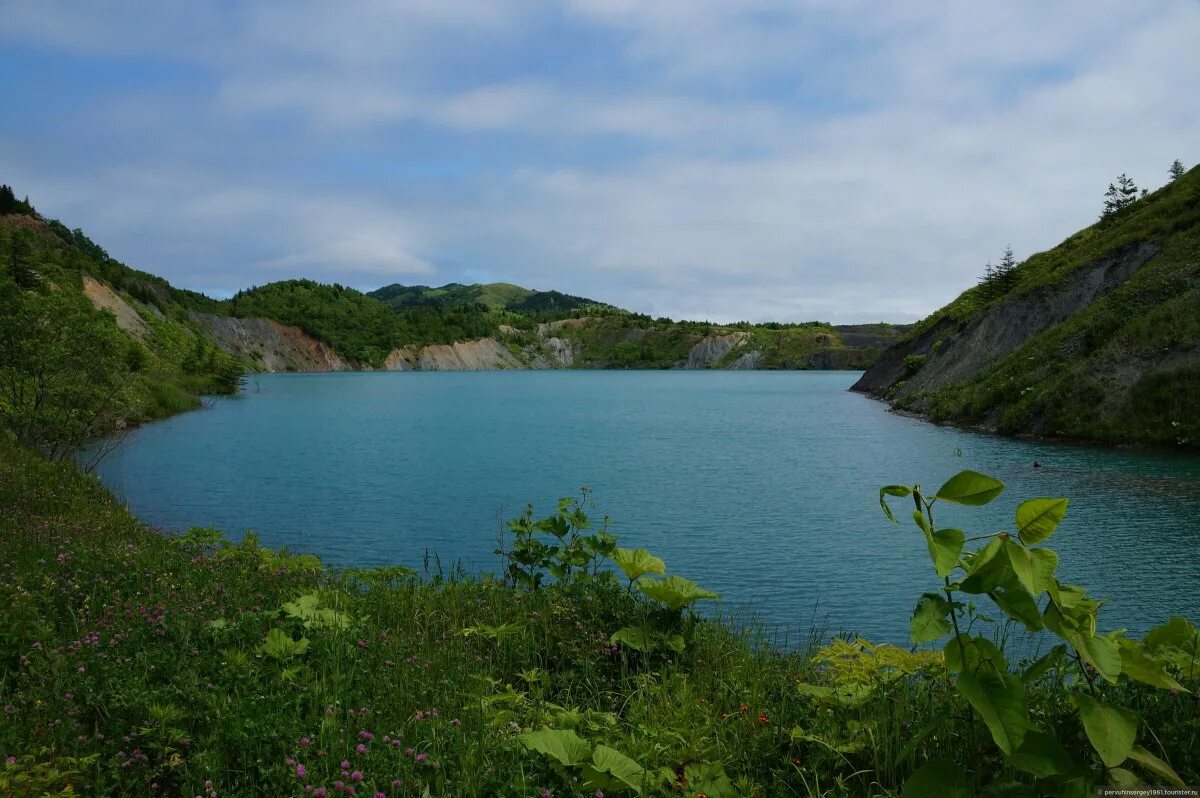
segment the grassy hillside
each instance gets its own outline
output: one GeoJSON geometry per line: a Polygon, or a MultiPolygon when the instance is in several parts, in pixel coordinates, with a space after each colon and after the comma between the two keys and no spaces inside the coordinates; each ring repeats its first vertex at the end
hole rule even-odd
{"type": "Polygon", "coordinates": [[[1120,443],[1140,443],[1194,448],[1200,446],[1200,404],[1195,399],[1200,381],[1200,170],[1196,168],[1109,218],[1078,232],[1053,249],[1032,256],[1016,268],[1011,283],[998,293],[976,286],[920,323],[895,345],[908,358],[902,370],[893,356],[864,378],[867,389],[894,399],[897,406],[923,412],[933,419],[985,425],[1006,433],[1046,435],[1120,443]],[[991,341],[1011,340],[1011,328],[1024,332],[1016,348],[986,359],[963,343],[1001,325],[1010,326],[1010,334],[992,334],[991,341]],[[1094,285],[1105,276],[1114,284],[1092,297],[1094,285]],[[1064,319],[1047,312],[1049,308],[1069,310],[1064,319]],[[1068,304],[1076,295],[1089,298],[1077,307],[1068,304]]]}

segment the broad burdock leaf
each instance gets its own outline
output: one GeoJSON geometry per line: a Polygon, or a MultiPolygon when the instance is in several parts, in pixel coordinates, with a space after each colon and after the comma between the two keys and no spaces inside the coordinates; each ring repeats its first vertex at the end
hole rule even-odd
{"type": "Polygon", "coordinates": [[[648,574],[664,575],[666,571],[665,562],[644,548],[633,550],[618,548],[613,554],[612,559],[622,571],[630,582],[635,581],[642,576],[648,574]]]}
{"type": "Polygon", "coordinates": [[[593,753],[592,766],[596,771],[606,774],[626,788],[640,795],[646,776],[644,768],[634,760],[619,751],[603,745],[598,745],[593,753]]]}
{"type": "Polygon", "coordinates": [[[1015,513],[1016,526],[1018,536],[1025,544],[1035,544],[1043,542],[1051,537],[1064,517],[1068,507],[1068,498],[1034,498],[1026,501],[1019,505],[1015,513]]]}
{"type": "Polygon", "coordinates": [[[571,730],[559,730],[543,727],[537,731],[523,734],[519,738],[522,744],[528,749],[542,754],[555,760],[563,765],[574,766],[588,762],[592,756],[592,749],[589,743],[571,730]]]}
{"type": "Polygon", "coordinates": [[[1133,711],[1123,707],[1104,704],[1091,696],[1083,693],[1073,693],[1070,699],[1080,714],[1086,734],[1107,768],[1116,768],[1128,759],[1133,750],[1137,727],[1137,716],[1133,711]]]}
{"type": "Polygon", "coordinates": [[[995,672],[985,666],[973,673],[965,671],[959,674],[956,685],[959,691],[974,708],[991,732],[993,739],[1005,754],[1010,755],[1020,747],[1030,726],[1024,686],[1020,679],[1005,672],[995,672]]]}
{"type": "Polygon", "coordinates": [[[976,506],[986,505],[1000,495],[1004,488],[1003,483],[992,477],[970,470],[966,470],[950,478],[937,492],[935,496],[937,499],[965,505],[976,506]]]}
{"type": "Polygon", "coordinates": [[[679,610],[698,600],[707,599],[715,600],[720,598],[718,593],[701,588],[692,581],[677,575],[673,575],[664,579],[642,579],[637,582],[638,589],[649,597],[661,602],[673,610],[679,610]]]}

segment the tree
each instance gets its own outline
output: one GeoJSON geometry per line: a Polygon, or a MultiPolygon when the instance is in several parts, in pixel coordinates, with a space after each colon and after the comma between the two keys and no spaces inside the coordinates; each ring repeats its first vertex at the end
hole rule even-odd
{"type": "Polygon", "coordinates": [[[1122,172],[1114,186],[1111,182],[1105,195],[1104,210],[1101,219],[1110,219],[1118,213],[1133,204],[1137,199],[1138,189],[1134,181],[1122,172]]]}
{"type": "Polygon", "coordinates": [[[1011,245],[1007,245],[1000,264],[997,268],[998,278],[1002,286],[1007,290],[1015,279],[1015,270],[1017,265],[1011,245]]]}
{"type": "Polygon", "coordinates": [[[1185,167],[1179,159],[1175,159],[1169,169],[1170,180],[1173,181],[1177,180],[1185,174],[1185,167]]]}
{"type": "Polygon", "coordinates": [[[90,440],[123,427],[130,413],[125,387],[128,374],[126,342],[110,316],[93,308],[84,295],[64,290],[24,290],[6,276],[0,277],[0,420],[22,445],[39,448],[54,461],[71,458],[90,440]]]}
{"type": "Polygon", "coordinates": [[[18,203],[11,187],[6,184],[0,186],[0,215],[6,214],[17,213],[18,203]]]}

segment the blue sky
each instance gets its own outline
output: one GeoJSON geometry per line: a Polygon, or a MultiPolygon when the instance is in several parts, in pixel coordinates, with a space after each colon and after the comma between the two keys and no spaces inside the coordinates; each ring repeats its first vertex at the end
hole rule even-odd
{"type": "Polygon", "coordinates": [[[117,258],[186,287],[221,296],[253,284],[301,276],[369,289],[393,282],[504,281],[586,295],[656,315],[723,320],[913,321],[952,298],[1011,242],[1019,257],[1047,248],[1095,218],[1106,184],[1123,170],[1151,189],[1163,183],[1171,160],[1200,161],[1200,4],[1193,0],[883,4],[861,0],[569,0],[247,1],[0,2],[0,178],[31,198],[43,213],[83,228],[117,258]]]}

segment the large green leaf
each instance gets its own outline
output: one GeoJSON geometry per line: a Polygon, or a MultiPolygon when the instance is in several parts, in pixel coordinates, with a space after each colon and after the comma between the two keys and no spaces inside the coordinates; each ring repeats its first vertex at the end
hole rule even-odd
{"type": "Polygon", "coordinates": [[[945,578],[952,572],[957,565],[964,545],[965,535],[962,530],[953,529],[925,531],[928,550],[936,573],[939,578],[945,578]]]}
{"type": "Polygon", "coordinates": [[[950,478],[936,493],[936,499],[967,505],[976,506],[986,505],[1000,495],[1004,488],[1004,484],[992,477],[967,469],[950,478]]]}
{"type": "Polygon", "coordinates": [[[971,794],[966,775],[961,767],[952,762],[938,759],[928,761],[912,774],[905,784],[900,798],[970,798],[971,794]]]}
{"type": "Polygon", "coordinates": [[[1136,762],[1147,770],[1171,784],[1178,787],[1184,787],[1185,783],[1171,766],[1141,746],[1134,745],[1130,752],[1129,758],[1136,762]]]}
{"type": "Polygon", "coordinates": [[[899,523],[886,501],[886,496],[905,497],[912,493],[912,489],[906,486],[900,485],[888,485],[880,488],[879,497],[879,503],[887,518],[894,523],[899,523]]]}
{"type": "Polygon", "coordinates": [[[674,610],[680,609],[698,600],[705,599],[719,599],[719,594],[699,587],[692,581],[677,575],[673,575],[664,579],[643,579],[637,583],[639,590],[649,597],[661,602],[674,610]]]}
{"type": "Polygon", "coordinates": [[[616,631],[610,638],[610,642],[619,643],[629,648],[644,652],[649,651],[653,648],[653,632],[645,626],[626,626],[616,631]]]}
{"type": "Polygon", "coordinates": [[[589,761],[592,755],[592,747],[572,730],[559,730],[543,727],[536,731],[520,735],[520,741],[526,748],[540,753],[557,761],[562,765],[571,766],[579,765],[589,761]]]}
{"type": "Polygon", "coordinates": [[[967,574],[957,587],[964,592],[976,594],[988,593],[1011,579],[1014,574],[1005,546],[1007,541],[1000,537],[993,537],[985,547],[975,552],[965,559],[967,574]]]}
{"type": "Polygon", "coordinates": [[[1020,748],[1008,757],[1008,763],[1012,766],[1040,778],[1080,774],[1085,769],[1073,759],[1055,736],[1040,730],[1032,729],[1026,733],[1020,748]]]}
{"type": "Polygon", "coordinates": [[[957,686],[959,691],[973,707],[987,726],[994,740],[1004,753],[1010,755],[1020,747],[1030,726],[1024,686],[1020,679],[1007,673],[995,673],[986,668],[981,668],[974,673],[964,671],[958,675],[957,686]]]}
{"type": "Polygon", "coordinates": [[[1057,645],[1048,653],[1029,665],[1021,675],[1022,680],[1027,684],[1035,683],[1040,679],[1052,668],[1060,666],[1067,651],[1064,645],[1057,645]]]}
{"type": "Polygon", "coordinates": [[[1170,664],[1191,676],[1200,675],[1200,631],[1185,618],[1177,616],[1172,618],[1166,623],[1149,631],[1145,638],[1145,646],[1157,660],[1170,664]]]}
{"type": "Polygon", "coordinates": [[[999,672],[1007,671],[1007,662],[1002,651],[986,638],[962,634],[950,639],[942,649],[947,669],[953,674],[965,671],[973,672],[982,667],[987,667],[999,672]]]}
{"type": "Polygon", "coordinates": [[[1121,671],[1130,678],[1159,688],[1184,692],[1189,692],[1186,688],[1168,674],[1164,668],[1135,642],[1122,639],[1119,643],[1119,650],[1121,661],[1121,671]]]}
{"type": "Polygon", "coordinates": [[[952,607],[945,598],[933,593],[924,593],[919,600],[910,621],[911,638],[914,643],[920,644],[939,639],[951,631],[951,624],[947,617],[952,607]]]}
{"type": "Polygon", "coordinates": [[[1077,632],[1068,639],[1086,662],[1092,665],[1101,676],[1110,683],[1116,683],[1122,671],[1122,658],[1118,645],[1112,640],[1106,637],[1077,632]]]}
{"type": "Polygon", "coordinates": [[[617,548],[613,554],[612,558],[617,565],[631,582],[646,574],[653,574],[664,575],[666,571],[665,562],[660,558],[653,555],[644,548],[633,550],[617,548]]]}
{"type": "Polygon", "coordinates": [[[270,630],[259,649],[262,653],[279,661],[284,661],[303,654],[309,646],[309,640],[303,637],[294,641],[290,636],[277,627],[270,630]]]}
{"type": "Polygon", "coordinates": [[[635,793],[641,794],[646,775],[644,768],[638,763],[621,752],[603,745],[598,745],[593,753],[592,766],[595,770],[607,775],[635,793]]]}
{"type": "Polygon", "coordinates": [[[1058,563],[1058,554],[1050,549],[1029,549],[1011,540],[1005,541],[1005,551],[1012,569],[1016,576],[1032,596],[1036,597],[1054,585],[1053,575],[1058,563]]]}
{"type": "Polygon", "coordinates": [[[1005,585],[1001,585],[989,594],[995,603],[1010,617],[1020,622],[1030,631],[1040,631],[1043,627],[1042,616],[1036,601],[1024,587],[1015,579],[1005,585]]]}
{"type": "Polygon", "coordinates": [[[1064,498],[1034,498],[1026,501],[1019,505],[1015,514],[1017,533],[1023,542],[1030,545],[1040,543],[1051,537],[1064,517],[1068,506],[1068,500],[1064,498]]]}
{"type": "Polygon", "coordinates": [[[1122,764],[1132,754],[1137,728],[1137,717],[1134,712],[1126,708],[1104,704],[1086,693],[1073,693],[1070,699],[1080,714],[1086,735],[1107,768],[1115,768],[1122,764]]]}

